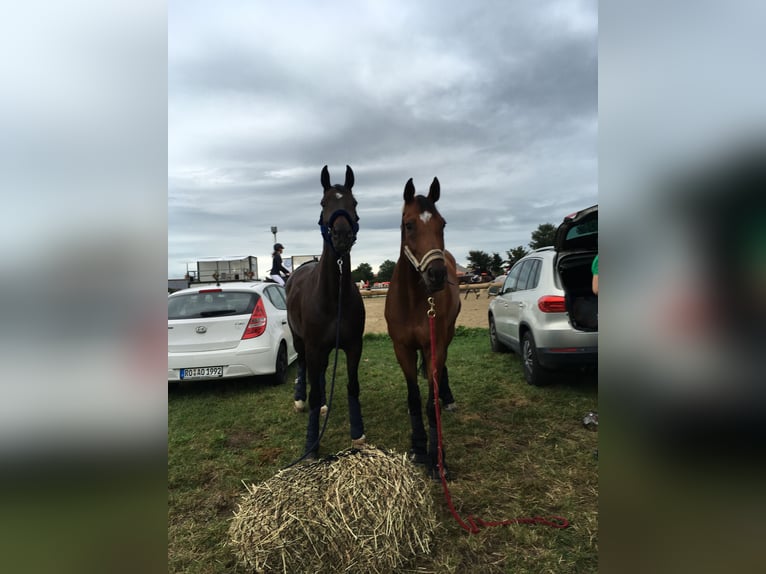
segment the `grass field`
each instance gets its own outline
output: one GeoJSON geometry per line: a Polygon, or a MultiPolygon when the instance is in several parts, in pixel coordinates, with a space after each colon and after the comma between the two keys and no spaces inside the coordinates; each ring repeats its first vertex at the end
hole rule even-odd
{"type": "MultiPolygon", "coordinates": [[[[459,410],[442,414],[447,461],[457,478],[448,485],[456,508],[464,520],[469,515],[491,522],[520,517],[560,515],[571,521],[568,529],[555,529],[540,525],[513,525],[483,529],[479,534],[467,534],[449,514],[439,482],[431,485],[440,523],[431,555],[418,557],[403,573],[595,573],[598,568],[598,433],[583,428],[582,415],[597,408],[597,377],[578,373],[565,374],[551,387],[537,388],[525,384],[518,358],[512,354],[495,354],[490,351],[487,330],[459,328],[449,352],[450,382],[459,410]]],[[[241,481],[260,483],[302,454],[307,416],[292,411],[292,384],[276,387],[259,378],[227,382],[189,383],[168,391],[168,571],[188,574],[238,572],[232,553],[225,545],[229,521],[245,488],[241,481]]],[[[360,374],[362,409],[369,443],[398,452],[408,451],[410,430],[406,401],[406,386],[387,335],[366,335],[360,374]]],[[[341,353],[331,416],[319,455],[331,454],[350,447],[345,389],[345,364],[341,353]]],[[[426,385],[423,379],[420,389],[425,396],[426,385]]]]}

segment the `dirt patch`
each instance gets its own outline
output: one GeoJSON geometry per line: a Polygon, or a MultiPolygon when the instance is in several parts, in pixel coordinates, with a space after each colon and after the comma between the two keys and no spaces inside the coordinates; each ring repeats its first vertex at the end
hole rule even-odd
{"type": "Polygon", "coordinates": [[[284,449],[275,447],[269,448],[263,447],[258,450],[258,458],[260,463],[265,464],[274,464],[283,453],[284,449]]]}
{"type": "Polygon", "coordinates": [[[233,448],[247,448],[263,439],[262,435],[252,432],[243,430],[231,431],[225,438],[225,446],[233,448]]]}
{"type": "MultiPolygon", "coordinates": [[[[486,291],[482,290],[478,299],[474,293],[469,293],[466,299],[465,293],[461,293],[461,309],[456,322],[458,326],[488,328],[487,312],[489,303],[493,297],[487,297],[486,291]]],[[[365,333],[387,333],[387,326],[384,316],[385,296],[378,297],[365,297],[364,301],[366,313],[365,333]]]]}

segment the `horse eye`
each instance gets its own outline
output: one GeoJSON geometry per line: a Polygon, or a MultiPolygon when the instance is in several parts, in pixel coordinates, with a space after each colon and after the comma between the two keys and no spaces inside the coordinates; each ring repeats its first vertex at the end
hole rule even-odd
{"type": "Polygon", "coordinates": [[[414,229],[414,225],[413,223],[408,221],[409,222],[405,222],[405,227],[407,231],[411,231],[414,229]]]}

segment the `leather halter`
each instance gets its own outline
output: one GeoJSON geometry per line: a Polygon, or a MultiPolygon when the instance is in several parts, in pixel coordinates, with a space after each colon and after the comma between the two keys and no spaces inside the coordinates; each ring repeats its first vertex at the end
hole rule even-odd
{"type": "Polygon", "coordinates": [[[410,262],[411,262],[418,272],[423,273],[428,266],[434,261],[439,260],[444,261],[445,259],[443,250],[437,249],[433,249],[427,252],[419,262],[407,245],[406,244],[403,248],[404,253],[410,262]]]}

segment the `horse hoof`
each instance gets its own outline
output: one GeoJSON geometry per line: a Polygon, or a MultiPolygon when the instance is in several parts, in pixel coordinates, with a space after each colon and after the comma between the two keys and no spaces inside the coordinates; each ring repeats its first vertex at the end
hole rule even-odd
{"type": "MultiPolygon", "coordinates": [[[[440,471],[438,465],[430,468],[428,472],[428,477],[435,481],[441,482],[441,476],[440,471]]],[[[449,468],[445,467],[444,472],[446,481],[452,481],[454,478],[454,474],[450,472],[449,468]]]]}
{"type": "Polygon", "coordinates": [[[296,400],[295,402],[294,400],[294,410],[296,413],[299,412],[304,412],[305,410],[305,401],[300,400],[296,400]]]}
{"type": "Polygon", "coordinates": [[[366,443],[366,435],[363,434],[362,436],[356,439],[352,439],[351,444],[352,442],[352,448],[358,448],[364,446],[366,443]]]}
{"type": "Polygon", "coordinates": [[[320,415],[322,416],[326,416],[328,411],[328,409],[327,405],[322,405],[322,407],[320,409],[320,415]]]}
{"type": "Polygon", "coordinates": [[[456,402],[452,402],[444,405],[443,409],[446,411],[450,411],[451,412],[456,411],[458,407],[457,406],[456,402]]]}

